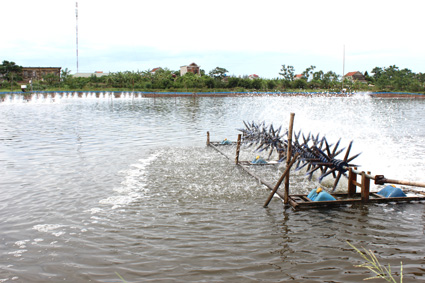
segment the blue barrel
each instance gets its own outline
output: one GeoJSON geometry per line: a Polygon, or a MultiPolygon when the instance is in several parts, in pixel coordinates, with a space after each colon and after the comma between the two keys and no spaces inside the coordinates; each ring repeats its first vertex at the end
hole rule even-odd
{"type": "Polygon", "coordinates": [[[313,188],[307,196],[307,198],[311,199],[309,200],[314,200],[316,198],[317,194],[316,192],[317,188],[314,188],[314,190],[313,188]]]}
{"type": "Polygon", "coordinates": [[[314,201],[332,201],[336,200],[333,196],[328,193],[324,191],[323,191],[321,192],[317,195],[317,196],[314,201]]]}
{"type": "Polygon", "coordinates": [[[267,162],[262,158],[258,156],[250,162],[253,164],[267,164],[267,162]]]}
{"type": "Polygon", "coordinates": [[[315,189],[311,190],[307,197],[311,200],[314,201],[332,201],[336,200],[334,197],[325,191],[324,191],[320,188],[315,189]]]}
{"type": "Polygon", "coordinates": [[[407,196],[401,189],[396,187],[392,185],[388,185],[379,191],[377,194],[387,198],[390,197],[405,197],[407,196]]]}

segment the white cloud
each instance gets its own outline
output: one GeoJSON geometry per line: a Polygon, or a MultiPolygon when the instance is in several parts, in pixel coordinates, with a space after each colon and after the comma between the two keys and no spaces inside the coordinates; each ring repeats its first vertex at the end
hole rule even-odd
{"type": "MultiPolygon", "coordinates": [[[[80,70],[93,71],[103,68],[111,71],[126,70],[143,70],[161,65],[173,69],[195,61],[208,71],[217,66],[223,66],[240,74],[255,73],[270,77],[277,76],[281,64],[294,65],[300,72],[309,65],[316,65],[318,69],[341,72],[342,50],[344,43],[346,48],[347,67],[363,71],[378,66],[387,66],[395,64],[423,72],[425,40],[422,35],[422,13],[424,5],[422,0],[388,1],[376,0],[372,1],[360,0],[355,2],[330,0],[315,1],[271,0],[258,1],[224,0],[209,1],[189,0],[173,1],[169,0],[147,1],[122,0],[118,1],[94,0],[79,0],[79,40],[80,70]]],[[[15,12],[2,14],[2,22],[12,23],[2,30],[2,41],[0,48],[1,59],[13,61],[21,65],[45,65],[60,66],[75,70],[76,23],[75,12],[75,0],[15,0],[3,2],[1,9],[15,12]]]]}

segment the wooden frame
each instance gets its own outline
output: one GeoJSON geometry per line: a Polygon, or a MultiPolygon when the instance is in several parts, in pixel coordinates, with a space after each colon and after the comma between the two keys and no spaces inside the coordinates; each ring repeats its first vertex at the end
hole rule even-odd
{"type": "MultiPolygon", "coordinates": [[[[425,200],[425,192],[422,192],[410,189],[406,190],[420,195],[415,196],[397,197],[384,197],[379,195],[375,192],[370,192],[370,181],[374,180],[376,184],[398,184],[422,187],[425,187],[425,184],[417,182],[412,182],[387,179],[382,175],[373,176],[370,172],[358,171],[357,168],[348,168],[348,180],[347,193],[332,193],[331,195],[337,199],[333,201],[312,201],[303,194],[296,194],[290,195],[289,188],[283,193],[277,190],[283,180],[289,178],[289,170],[287,169],[278,182],[274,185],[267,182],[249,170],[249,166],[253,166],[276,165],[278,163],[261,164],[255,165],[247,161],[239,161],[240,148],[241,144],[241,135],[238,136],[238,142],[233,142],[229,145],[222,145],[218,142],[211,142],[209,132],[207,132],[207,145],[213,148],[231,161],[229,156],[218,148],[222,146],[227,146],[236,145],[235,164],[241,167],[243,170],[256,179],[262,184],[269,188],[272,192],[264,207],[266,207],[275,193],[287,204],[291,205],[293,209],[306,209],[353,204],[375,203],[402,202],[421,201],[425,200]],[[360,193],[357,192],[357,187],[360,187],[360,193]]],[[[287,168],[290,168],[297,158],[295,157],[287,164],[287,168]]]]}

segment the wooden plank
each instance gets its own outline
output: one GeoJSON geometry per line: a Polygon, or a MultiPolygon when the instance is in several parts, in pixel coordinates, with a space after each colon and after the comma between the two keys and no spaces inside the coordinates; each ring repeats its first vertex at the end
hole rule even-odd
{"type": "Polygon", "coordinates": [[[348,186],[348,194],[350,195],[354,195],[356,192],[356,187],[355,183],[357,183],[357,175],[358,174],[354,173],[352,168],[349,168],[348,186]]]}
{"type": "Polygon", "coordinates": [[[237,146],[236,151],[235,164],[238,164],[239,162],[239,157],[241,142],[241,134],[238,135],[237,146]]]}
{"type": "Polygon", "coordinates": [[[370,195],[377,198],[385,198],[385,197],[376,193],[371,193],[370,195]]]}
{"type": "Polygon", "coordinates": [[[264,164],[256,164],[249,161],[239,161],[239,165],[240,164],[247,166],[273,166],[279,164],[277,161],[271,161],[264,164]]]}
{"type": "Polygon", "coordinates": [[[363,202],[367,202],[369,200],[370,184],[370,179],[368,178],[367,177],[365,172],[362,172],[361,177],[362,186],[361,187],[361,198],[363,202]]]}
{"type": "MultiPolygon", "coordinates": [[[[361,198],[354,199],[350,199],[331,201],[305,202],[299,201],[299,194],[296,198],[291,194],[290,199],[297,205],[291,204],[294,209],[306,209],[323,207],[330,206],[337,206],[351,204],[355,204],[364,203],[361,198]]],[[[425,200],[425,197],[398,197],[396,198],[377,198],[369,199],[368,203],[376,203],[401,202],[405,202],[425,200]]]]}
{"type": "MultiPolygon", "coordinates": [[[[289,176],[290,170],[292,166],[296,161],[298,157],[301,154],[297,153],[296,154],[287,165],[287,166],[284,172],[272,190],[272,192],[269,196],[264,205],[264,207],[267,207],[269,203],[278,189],[283,180],[289,176]]],[[[289,196],[287,191],[285,189],[285,201],[287,201],[288,197],[289,196]]]]}
{"type": "Polygon", "coordinates": [[[292,196],[289,196],[288,199],[289,204],[295,209],[297,209],[299,205],[297,205],[299,204],[290,197],[292,196]]]}
{"type": "Polygon", "coordinates": [[[230,158],[225,153],[218,149],[217,145],[214,143],[210,142],[210,145],[208,145],[224,156],[228,159],[230,160],[230,158]]]}
{"type": "Polygon", "coordinates": [[[384,202],[382,203],[389,202],[403,202],[416,201],[425,200],[425,197],[421,197],[417,196],[415,197],[395,197],[383,198],[369,199],[369,202],[379,202],[377,203],[384,202]]]}
{"type": "MultiPolygon", "coordinates": [[[[238,164],[243,170],[256,179],[262,184],[264,185],[271,190],[273,190],[274,186],[268,182],[264,180],[255,174],[251,171],[245,166],[240,164],[238,164]]],[[[276,193],[279,197],[283,199],[284,197],[283,193],[277,192],[276,193]]]]}
{"type": "Polygon", "coordinates": [[[353,181],[353,184],[358,187],[362,187],[362,184],[357,182],[358,181],[353,181]]]}
{"type": "Polygon", "coordinates": [[[306,196],[302,196],[301,199],[305,202],[312,202],[311,199],[310,199],[306,196]]]}
{"type": "MultiPolygon", "coordinates": [[[[293,126],[295,113],[290,113],[290,118],[288,131],[287,140],[288,145],[287,150],[287,154],[286,167],[288,168],[289,165],[291,161],[292,151],[292,146],[293,126]]],[[[289,174],[287,174],[285,178],[284,188],[285,192],[285,194],[284,203],[287,204],[288,203],[289,189],[289,174]]]]}
{"type": "Polygon", "coordinates": [[[294,201],[299,202],[305,202],[306,200],[304,198],[296,196],[290,196],[294,201]]]}

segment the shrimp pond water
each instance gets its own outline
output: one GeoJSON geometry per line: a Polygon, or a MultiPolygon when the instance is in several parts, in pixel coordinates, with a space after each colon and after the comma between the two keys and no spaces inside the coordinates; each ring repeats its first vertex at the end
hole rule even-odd
{"type": "MultiPolygon", "coordinates": [[[[373,275],[365,269],[353,266],[364,262],[346,242],[374,251],[381,264],[390,265],[396,277],[402,261],[405,282],[425,281],[425,203],[351,205],[334,208],[297,211],[285,207],[279,198],[274,198],[267,209],[262,207],[270,192],[263,186],[213,149],[206,146],[206,132],[210,130],[211,140],[236,139],[244,121],[263,121],[287,127],[291,111],[295,113],[294,131],[325,135],[331,143],[342,137],[341,144],[346,146],[353,139],[352,154],[362,152],[355,162],[363,170],[395,179],[425,182],[425,100],[370,98],[367,94],[351,97],[247,97],[97,98],[92,96],[76,97],[58,95],[47,99],[34,99],[28,102],[12,99],[0,103],[0,282],[121,282],[120,276],[129,282],[358,282],[373,275]]],[[[303,170],[291,174],[291,193],[306,193],[317,185],[317,178],[309,181],[303,170]]],[[[255,170],[274,183],[284,170],[283,166],[278,168],[262,167],[255,170]]],[[[246,160],[258,154],[251,149],[242,149],[246,160]]],[[[339,190],[345,190],[346,182],[340,182],[339,190]]],[[[324,187],[333,184],[325,180],[324,187]]]]}

